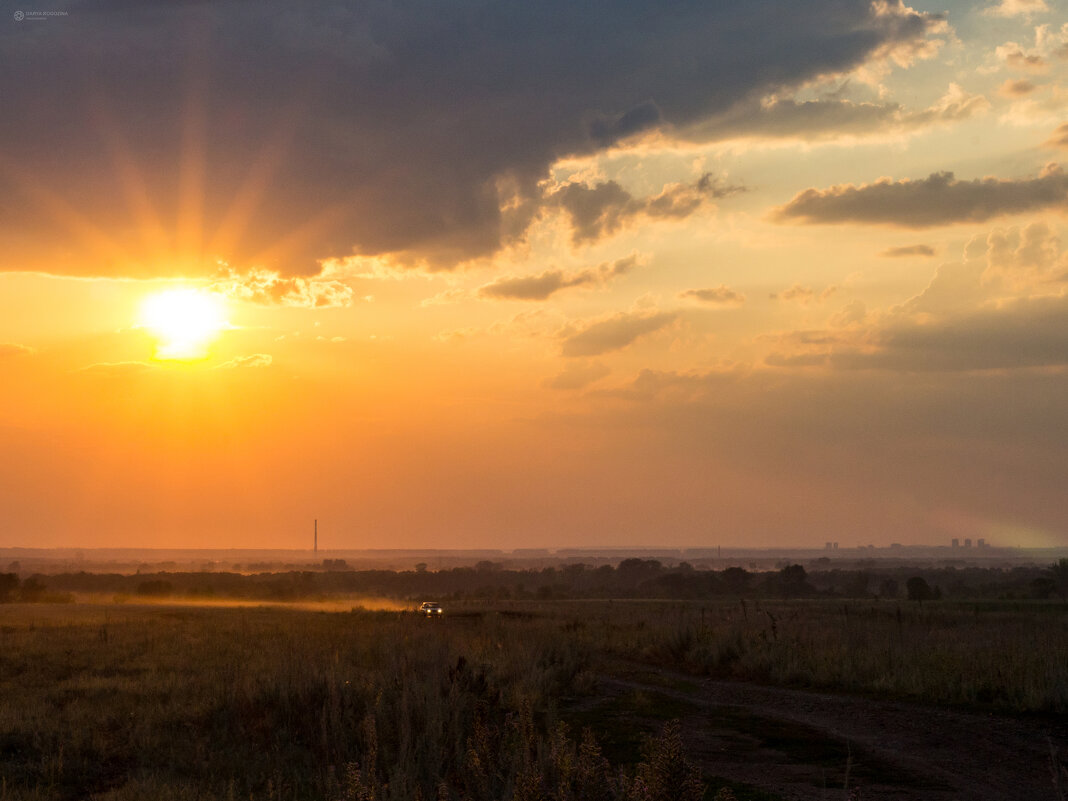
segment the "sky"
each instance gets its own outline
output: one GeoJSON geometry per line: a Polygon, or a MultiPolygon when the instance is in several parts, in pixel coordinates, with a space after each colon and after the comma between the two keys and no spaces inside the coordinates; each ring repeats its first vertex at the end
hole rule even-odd
{"type": "Polygon", "coordinates": [[[1054,0],[983,0],[973,3],[752,0],[744,3],[481,0],[135,2],[131,0],[1,0],[0,8],[0,546],[309,548],[314,519],[322,548],[727,547],[936,544],[967,536],[1006,546],[1068,546],[1064,477],[1068,458],[1068,172],[1068,7],[1054,0]]]}

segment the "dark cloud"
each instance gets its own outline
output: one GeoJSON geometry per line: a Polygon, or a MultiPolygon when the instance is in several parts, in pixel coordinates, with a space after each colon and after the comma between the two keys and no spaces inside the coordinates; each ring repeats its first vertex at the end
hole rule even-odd
{"type": "Polygon", "coordinates": [[[719,305],[741,305],[746,300],[744,295],[724,285],[718,287],[686,290],[679,295],[683,298],[692,298],[704,302],[719,305]]]}
{"type": "Polygon", "coordinates": [[[636,198],[615,181],[601,182],[592,186],[580,183],[567,184],[551,192],[547,198],[547,203],[561,208],[568,214],[572,227],[572,238],[575,244],[593,241],[614,233],[630,220],[640,216],[653,219],[682,219],[694,213],[711,199],[722,198],[745,190],[742,186],[725,184],[710,174],[706,174],[693,184],[668,184],[657,195],[645,198],[636,198]]]}
{"type": "MultiPolygon", "coordinates": [[[[893,55],[922,51],[942,18],[913,12],[899,2],[873,4],[866,0],[760,1],[732,4],[677,0],[668,3],[494,2],[475,0],[384,2],[139,3],[86,1],[46,24],[6,24],[0,28],[0,70],[5,77],[4,112],[0,125],[1,269],[88,275],[212,275],[220,257],[240,272],[265,268],[287,276],[314,274],[323,257],[392,254],[406,263],[422,259],[439,268],[489,254],[523,234],[541,202],[538,184],[559,157],[584,155],[653,125],[688,128],[739,103],[893,55]]],[[[656,198],[644,211],[650,216],[685,216],[695,197],[656,198]]]]}
{"type": "Polygon", "coordinates": [[[560,289],[592,283],[596,279],[592,273],[584,272],[568,277],[561,270],[550,270],[534,276],[503,278],[479,288],[479,295],[483,297],[522,300],[545,300],[560,289]]]}
{"type": "Polygon", "coordinates": [[[841,185],[822,190],[812,188],[801,192],[788,203],[774,211],[772,217],[778,222],[798,222],[811,224],[844,223],[886,224],[910,228],[922,228],[964,222],[980,222],[996,216],[1064,206],[1068,197],[1068,176],[1056,165],[1048,165],[1037,178],[1014,180],[990,178],[960,181],[950,172],[934,173],[926,179],[894,181],[887,179],[859,186],[841,185]]]}
{"type": "Polygon", "coordinates": [[[594,356],[624,348],[642,336],[660,330],[674,321],[679,316],[674,312],[632,312],[618,314],[610,318],[592,323],[580,331],[567,333],[562,344],[562,354],[567,357],[583,357],[594,356]]]}
{"type": "Polygon", "coordinates": [[[880,256],[891,258],[897,258],[917,256],[930,257],[935,255],[935,251],[932,246],[924,244],[915,244],[917,245],[903,246],[890,248],[882,252],[880,256]]]}
{"type": "Polygon", "coordinates": [[[617,141],[655,126],[661,122],[662,118],[659,108],[653,102],[645,102],[615,117],[599,117],[590,124],[590,134],[593,139],[605,145],[613,144],[617,141]]]}
{"type": "Polygon", "coordinates": [[[481,287],[478,291],[479,296],[487,298],[522,300],[545,300],[562,289],[580,286],[598,286],[630,271],[637,264],[637,256],[631,256],[612,262],[606,262],[595,268],[584,270],[569,276],[560,270],[548,270],[536,276],[504,277],[481,287]]]}

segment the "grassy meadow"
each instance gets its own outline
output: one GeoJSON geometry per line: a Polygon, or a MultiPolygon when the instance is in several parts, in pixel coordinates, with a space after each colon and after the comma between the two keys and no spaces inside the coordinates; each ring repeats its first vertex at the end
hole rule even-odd
{"type": "Polygon", "coordinates": [[[700,773],[688,762],[667,708],[655,711],[643,745],[630,751],[612,747],[622,739],[611,723],[581,713],[598,694],[598,678],[641,667],[1043,716],[1068,712],[1068,608],[1063,604],[1032,602],[970,604],[861,601],[673,602],[597,600],[457,604],[447,608],[444,620],[426,620],[411,612],[305,607],[93,603],[0,605],[0,801],[28,799],[422,799],[426,801],[553,798],[559,801],[768,798],[700,773]]]}

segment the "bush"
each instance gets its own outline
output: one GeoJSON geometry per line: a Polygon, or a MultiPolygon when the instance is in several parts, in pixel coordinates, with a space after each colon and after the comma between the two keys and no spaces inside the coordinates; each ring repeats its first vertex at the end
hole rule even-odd
{"type": "Polygon", "coordinates": [[[907,580],[906,585],[908,599],[921,602],[933,599],[934,595],[928,583],[923,577],[915,576],[907,580]]]}
{"type": "Polygon", "coordinates": [[[0,573],[0,603],[6,603],[14,600],[19,586],[19,578],[17,574],[13,573],[0,573]]]}

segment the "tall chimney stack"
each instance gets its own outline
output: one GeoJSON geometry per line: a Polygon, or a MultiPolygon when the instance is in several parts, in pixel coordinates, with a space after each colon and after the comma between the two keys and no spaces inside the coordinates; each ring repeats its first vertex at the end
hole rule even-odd
{"type": "Polygon", "coordinates": [[[317,519],[315,519],[314,524],[314,537],[313,552],[317,554],[317,519]]]}

